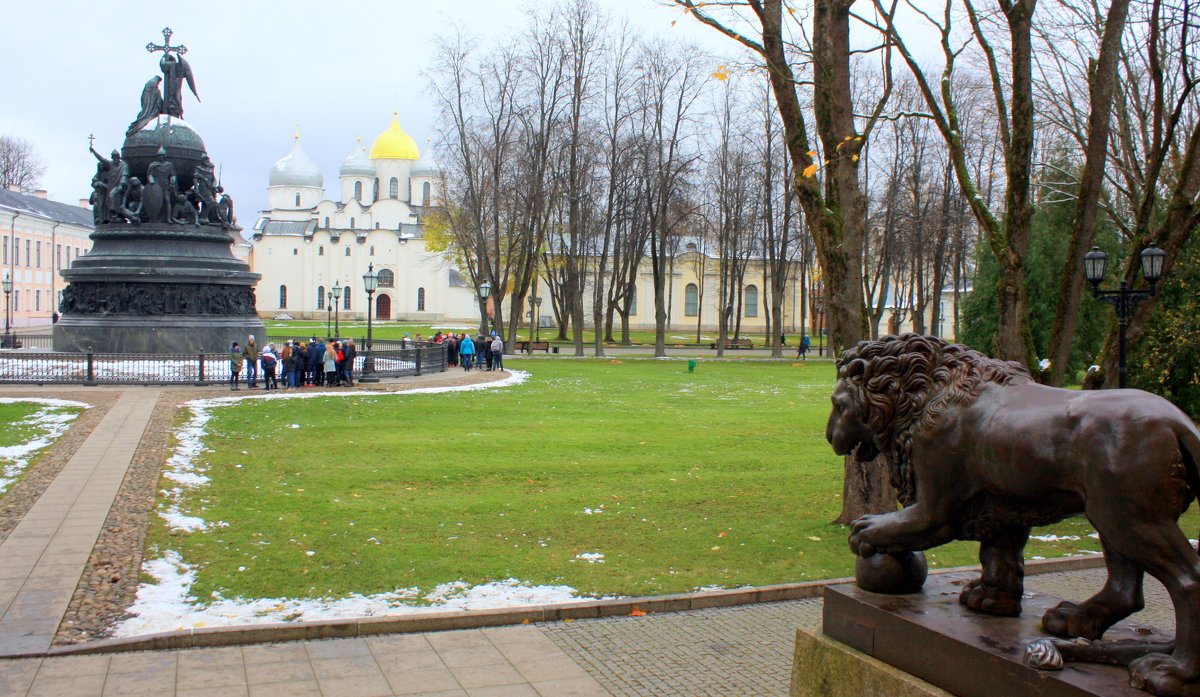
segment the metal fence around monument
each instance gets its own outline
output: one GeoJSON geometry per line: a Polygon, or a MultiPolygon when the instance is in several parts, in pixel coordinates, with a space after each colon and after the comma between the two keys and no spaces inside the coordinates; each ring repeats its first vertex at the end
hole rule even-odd
{"type": "MultiPolygon", "coordinates": [[[[142,354],[35,352],[26,350],[0,352],[0,383],[109,385],[114,384],[139,385],[207,385],[228,383],[231,376],[230,354],[142,354]]],[[[438,346],[407,349],[373,350],[374,376],[382,378],[404,377],[446,371],[445,349],[438,346]]],[[[360,378],[367,353],[359,352],[355,359],[354,376],[360,378]]]]}

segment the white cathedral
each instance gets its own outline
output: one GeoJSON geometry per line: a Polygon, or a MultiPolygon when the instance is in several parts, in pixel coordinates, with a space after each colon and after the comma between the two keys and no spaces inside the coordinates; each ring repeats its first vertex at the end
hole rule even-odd
{"type": "Polygon", "coordinates": [[[422,229],[422,217],[440,196],[441,174],[429,151],[422,156],[412,137],[402,130],[395,115],[390,127],[374,140],[368,152],[360,143],[339,168],[340,201],[325,199],[324,179],[319,166],[302,150],[298,134],[288,154],[274,164],[269,174],[268,205],[252,229],[253,250],[249,256],[252,270],[263,275],[256,288],[258,312],[264,318],[326,319],[333,300],[332,288],[343,287],[336,305],[342,319],[365,319],[367,299],[361,280],[371,264],[379,276],[379,287],[374,296],[374,316],[380,320],[477,322],[479,313],[474,289],[469,287],[444,253],[427,251],[422,229]]]}

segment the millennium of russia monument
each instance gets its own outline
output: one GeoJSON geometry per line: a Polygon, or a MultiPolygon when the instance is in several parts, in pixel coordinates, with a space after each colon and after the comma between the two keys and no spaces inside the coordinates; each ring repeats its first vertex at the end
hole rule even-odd
{"type": "Polygon", "coordinates": [[[98,162],[91,193],[95,227],[92,250],[61,272],[69,284],[64,290],[52,339],[55,351],[127,353],[221,353],[235,340],[242,341],[250,334],[265,335],[264,326],[257,316],[254,286],[260,276],[232,255],[233,236],[241,230],[234,215],[232,198],[221,187],[200,135],[182,119],[184,85],[198,98],[190,65],[185,61],[186,46],[172,46],[170,29],[163,29],[164,43],[145,46],[150,53],[160,52],[161,76],[152,77],[142,90],[140,111],[129,127],[122,147],[106,157],[90,147],[98,162]]]}

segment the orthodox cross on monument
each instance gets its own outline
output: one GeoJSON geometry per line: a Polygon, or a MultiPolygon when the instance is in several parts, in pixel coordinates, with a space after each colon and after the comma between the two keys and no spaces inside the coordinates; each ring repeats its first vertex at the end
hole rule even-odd
{"type": "Polygon", "coordinates": [[[168,26],[161,31],[164,37],[164,45],[157,45],[150,41],[146,46],[147,51],[152,53],[158,51],[163,51],[164,55],[174,51],[179,56],[186,53],[188,49],[184,45],[170,46],[170,40],[173,32],[168,26]]]}
{"type": "Polygon", "coordinates": [[[160,51],[163,53],[159,63],[163,76],[163,88],[161,112],[176,117],[183,117],[181,84],[186,80],[189,88],[199,102],[190,65],[182,57],[187,51],[186,46],[181,45],[171,46],[170,41],[173,31],[167,27],[162,30],[164,42],[161,46],[150,41],[146,46],[147,51],[152,53],[160,51]]]}

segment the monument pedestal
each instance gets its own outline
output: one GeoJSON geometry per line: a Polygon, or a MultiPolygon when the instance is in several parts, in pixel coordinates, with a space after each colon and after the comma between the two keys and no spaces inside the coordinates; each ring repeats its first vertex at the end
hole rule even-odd
{"type": "MultiPolygon", "coordinates": [[[[854,695],[942,696],[947,693],[961,697],[1146,697],[1147,693],[1130,687],[1125,667],[1070,662],[1060,671],[1037,671],[1023,664],[1024,647],[1047,634],[1041,630],[1040,619],[1045,611],[1062,601],[1056,597],[1027,591],[1020,618],[996,617],[973,612],[957,602],[962,584],[977,575],[971,572],[931,576],[922,593],[896,596],[870,593],[849,584],[827,587],[824,594],[823,629],[827,637],[876,660],[865,659],[832,642],[798,636],[791,693],[793,697],[854,695]],[[908,684],[896,670],[918,680],[908,684]]],[[[1162,631],[1127,621],[1110,629],[1105,640],[1169,639],[1162,631]]]]}

